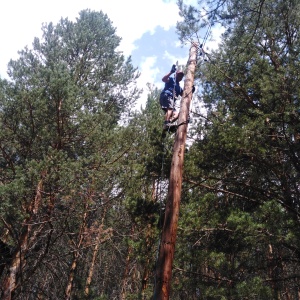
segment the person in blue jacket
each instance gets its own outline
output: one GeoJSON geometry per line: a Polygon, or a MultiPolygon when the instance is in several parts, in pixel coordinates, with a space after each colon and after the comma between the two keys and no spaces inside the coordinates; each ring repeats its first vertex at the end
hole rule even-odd
{"type": "Polygon", "coordinates": [[[176,99],[183,94],[183,90],[180,85],[180,81],[184,78],[184,74],[181,70],[176,72],[176,67],[177,66],[173,65],[169,73],[168,73],[161,79],[165,84],[164,88],[160,95],[160,104],[162,109],[165,113],[164,124],[163,129],[166,130],[170,127],[173,122],[177,120],[179,113],[176,111],[175,106],[176,99]],[[170,76],[175,73],[175,76],[170,76]]]}

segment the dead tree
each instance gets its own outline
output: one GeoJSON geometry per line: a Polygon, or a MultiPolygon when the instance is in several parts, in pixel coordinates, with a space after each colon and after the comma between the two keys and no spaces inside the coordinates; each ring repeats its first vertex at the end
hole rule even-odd
{"type": "Polygon", "coordinates": [[[182,181],[184,158],[190,104],[192,97],[192,93],[197,54],[197,44],[192,43],[190,50],[187,71],[185,76],[183,96],[182,95],[181,104],[178,122],[178,127],[176,132],[170,175],[168,192],[164,222],[156,270],[156,280],[154,292],[154,300],[169,300],[172,272],[172,267],[174,256],[178,222],[182,185],[182,181]]]}

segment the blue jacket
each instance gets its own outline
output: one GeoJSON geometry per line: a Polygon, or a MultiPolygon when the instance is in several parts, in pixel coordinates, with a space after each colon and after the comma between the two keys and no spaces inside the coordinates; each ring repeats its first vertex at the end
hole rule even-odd
{"type": "Polygon", "coordinates": [[[173,95],[174,87],[175,85],[175,97],[177,97],[183,93],[183,90],[179,84],[179,82],[175,82],[173,77],[169,77],[168,83],[167,81],[165,84],[165,86],[162,92],[164,92],[168,94],[173,95]]]}

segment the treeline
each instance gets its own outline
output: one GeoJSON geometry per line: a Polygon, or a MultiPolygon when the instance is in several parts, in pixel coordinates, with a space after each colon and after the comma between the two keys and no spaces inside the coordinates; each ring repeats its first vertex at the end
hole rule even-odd
{"type": "MultiPolygon", "coordinates": [[[[42,40],[35,39],[31,49],[24,48],[17,60],[9,61],[8,72],[11,80],[0,80],[0,299],[152,299],[155,282],[155,270],[165,203],[174,136],[169,135],[162,141],[161,133],[163,116],[158,103],[159,89],[150,89],[145,109],[135,113],[132,108],[141,93],[135,82],[140,72],[117,50],[120,40],[107,15],[85,9],[74,22],[62,18],[58,24],[44,24],[42,40]]],[[[193,117],[198,121],[189,124],[189,135],[193,141],[186,151],[180,215],[173,274],[171,299],[199,299],[208,300],[231,299],[300,299],[300,245],[299,202],[300,148],[299,61],[300,43],[298,31],[300,20],[298,1],[227,1],[205,2],[206,13],[202,10],[203,4],[193,8],[177,1],[183,20],[177,27],[181,41],[200,41],[202,29],[221,24],[225,30],[218,51],[207,51],[205,62],[199,55],[197,70],[198,95],[192,101],[205,105],[205,112],[193,117]]]]}

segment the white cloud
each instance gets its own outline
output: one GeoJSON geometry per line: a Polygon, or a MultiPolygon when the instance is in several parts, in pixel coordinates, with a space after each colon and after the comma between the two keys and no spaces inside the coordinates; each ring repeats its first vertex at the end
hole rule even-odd
{"type": "Polygon", "coordinates": [[[217,49],[221,41],[221,36],[223,32],[224,34],[225,29],[219,25],[216,25],[216,26],[212,28],[211,35],[213,37],[212,40],[207,43],[209,48],[213,50],[217,49]]]}
{"type": "Polygon", "coordinates": [[[113,21],[114,26],[117,27],[117,34],[123,38],[122,45],[122,49],[125,55],[130,54],[133,49],[133,45],[134,41],[140,38],[147,30],[153,34],[157,26],[160,26],[166,30],[168,30],[171,26],[175,26],[179,16],[176,1],[166,3],[161,0],[130,0],[124,1],[118,0],[102,1],[102,10],[108,14],[108,15],[113,21]]]}
{"type": "MultiPolygon", "coordinates": [[[[135,48],[134,43],[142,37],[147,32],[154,34],[156,30],[159,26],[166,30],[170,29],[180,19],[176,0],[162,1],[164,0],[101,0],[54,0],[50,1],[46,0],[11,0],[9,1],[2,1],[0,13],[0,38],[1,42],[0,53],[0,77],[6,77],[7,65],[9,60],[18,58],[18,51],[24,49],[25,45],[30,47],[35,37],[41,37],[42,32],[41,29],[42,23],[47,23],[52,22],[56,25],[61,18],[67,18],[74,21],[81,10],[88,9],[98,11],[102,10],[112,22],[118,36],[122,38],[120,49],[125,56],[129,56],[135,48]]],[[[178,61],[179,65],[186,65],[188,50],[177,51],[181,57],[172,55],[169,51],[163,52],[162,48],[164,39],[160,38],[153,53],[137,62],[141,75],[138,81],[138,86],[146,90],[146,83],[162,84],[155,81],[155,78],[161,78],[167,70],[161,70],[166,67],[158,62],[157,55],[164,58],[164,62],[167,66],[171,66],[174,62],[178,61]]],[[[178,49],[181,45],[175,38],[171,45],[164,45],[170,49],[178,49]]],[[[198,0],[185,0],[185,3],[196,5],[198,0]]],[[[147,91],[145,91],[141,102],[145,101],[147,91]]]]}
{"type": "MultiPolygon", "coordinates": [[[[120,49],[125,56],[129,56],[135,48],[134,42],[142,37],[145,32],[155,33],[155,29],[159,26],[166,30],[175,25],[179,18],[178,9],[176,0],[172,0],[167,2],[162,0],[129,0],[125,1],[121,0],[75,0],[71,1],[63,0],[54,0],[50,1],[42,0],[13,0],[3,2],[0,14],[0,37],[2,45],[0,49],[0,77],[6,77],[7,65],[9,60],[18,58],[18,51],[24,49],[25,45],[31,47],[34,37],[41,37],[42,32],[41,29],[42,23],[58,23],[61,18],[67,18],[74,21],[81,10],[88,9],[98,11],[102,10],[112,22],[118,36],[122,38],[120,49]]],[[[145,57],[138,65],[141,75],[138,81],[138,86],[144,89],[142,103],[147,95],[146,84],[150,82],[153,83],[159,70],[155,65],[156,59],[154,55],[150,57],[145,57]]]]}
{"type": "Polygon", "coordinates": [[[50,1],[44,0],[12,0],[10,1],[5,1],[1,4],[0,19],[0,37],[1,41],[0,56],[0,72],[1,76],[5,76],[6,72],[6,65],[11,58],[15,60],[18,56],[17,51],[21,50],[27,45],[31,47],[34,37],[40,37],[42,23],[47,23],[52,22],[55,24],[62,18],[68,17],[71,20],[75,20],[81,10],[85,9],[89,9],[97,11],[101,10],[108,15],[109,19],[113,22],[113,26],[117,28],[117,35],[122,36],[121,49],[127,57],[134,48],[133,42],[138,39],[147,31],[154,32],[156,27],[159,25],[166,29],[175,25],[178,18],[178,8],[175,0],[167,3],[160,0],[129,0],[125,1],[121,0],[75,0],[71,1],[65,0],[54,0],[50,1]]]}
{"type": "Polygon", "coordinates": [[[156,67],[155,66],[156,60],[157,62],[157,58],[156,56],[152,56],[150,57],[145,57],[143,61],[142,61],[140,66],[141,72],[141,73],[146,72],[147,72],[148,75],[146,76],[151,80],[146,81],[145,83],[149,82],[153,82],[156,76],[159,72],[159,69],[156,67]]]}
{"type": "Polygon", "coordinates": [[[155,65],[157,60],[157,56],[152,56],[150,57],[144,57],[141,63],[140,64],[140,68],[141,75],[139,79],[138,78],[137,83],[139,87],[143,87],[143,92],[142,96],[138,102],[136,106],[137,108],[144,107],[145,107],[147,96],[149,91],[144,87],[146,87],[148,83],[155,83],[155,79],[156,77],[160,72],[159,68],[155,65]]]}
{"type": "Polygon", "coordinates": [[[168,60],[170,66],[174,63],[176,63],[178,65],[179,69],[182,69],[182,66],[185,66],[187,61],[187,55],[185,56],[180,57],[172,55],[172,54],[167,51],[165,51],[163,55],[164,59],[168,60]]]}

